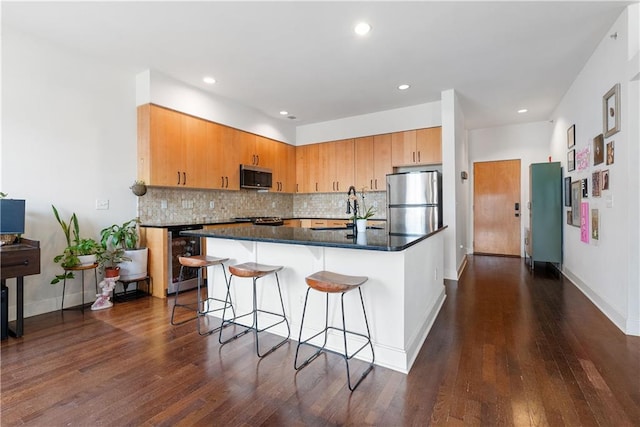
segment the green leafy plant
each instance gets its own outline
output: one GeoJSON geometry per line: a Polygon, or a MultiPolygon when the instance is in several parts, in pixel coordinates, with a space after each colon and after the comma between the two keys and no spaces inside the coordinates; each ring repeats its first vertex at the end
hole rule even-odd
{"type": "MultiPolygon", "coordinates": [[[[366,188],[368,187],[363,187],[360,192],[360,197],[361,201],[359,204],[360,208],[355,215],[350,218],[353,220],[364,219],[368,219],[374,216],[377,210],[372,206],[367,207],[366,202],[366,188]]],[[[357,196],[351,196],[352,198],[355,197],[357,201],[357,196]]]]}
{"type": "Polygon", "coordinates": [[[100,241],[102,246],[104,249],[117,248],[121,248],[127,250],[137,248],[137,244],[139,240],[138,225],[140,222],[139,218],[135,218],[120,225],[115,224],[100,231],[101,238],[100,241]]]}
{"type": "Polygon", "coordinates": [[[105,249],[102,253],[98,258],[98,261],[101,266],[105,268],[115,268],[119,263],[127,261],[131,261],[131,258],[127,257],[123,248],[119,247],[120,248],[109,249],[105,249]]]}
{"type": "MultiPolygon", "coordinates": [[[[67,245],[62,254],[56,255],[53,260],[55,263],[59,263],[63,269],[71,268],[80,264],[79,256],[88,255],[96,255],[98,258],[104,251],[102,247],[96,240],[89,238],[81,238],[80,233],[78,220],[75,213],[72,214],[68,222],[62,219],[56,207],[52,205],[53,212],[56,219],[60,225],[63,231],[67,245]]],[[[62,274],[57,275],[52,279],[51,284],[56,284],[65,279],[72,279],[75,277],[72,271],[66,271],[62,274]]]]}

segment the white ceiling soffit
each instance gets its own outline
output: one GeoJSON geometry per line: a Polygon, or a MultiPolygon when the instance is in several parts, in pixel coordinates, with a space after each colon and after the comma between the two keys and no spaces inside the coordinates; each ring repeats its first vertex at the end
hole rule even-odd
{"type": "Polygon", "coordinates": [[[131,67],[137,71],[152,69],[222,97],[230,98],[282,120],[290,120],[278,113],[283,110],[296,117],[297,126],[440,100],[441,91],[454,88],[460,98],[468,129],[547,119],[613,22],[630,2],[600,1],[576,2],[249,2],[6,2],[2,3],[2,24],[61,46],[115,64],[131,67]],[[373,29],[366,37],[358,37],[352,30],[360,20],[369,22],[373,29]],[[201,79],[208,74],[218,81],[209,87],[201,79]],[[408,83],[411,89],[398,91],[398,84],[408,83]],[[519,108],[528,108],[528,114],[516,114],[519,108]]]}

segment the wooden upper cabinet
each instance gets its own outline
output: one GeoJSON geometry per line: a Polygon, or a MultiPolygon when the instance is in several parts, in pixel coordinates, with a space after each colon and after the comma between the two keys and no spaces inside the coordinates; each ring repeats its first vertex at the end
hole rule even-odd
{"type": "Polygon", "coordinates": [[[363,188],[369,191],[385,191],[386,187],[386,174],[393,172],[391,157],[391,134],[380,135],[358,138],[354,139],[355,151],[355,185],[358,192],[363,188]]]}
{"type": "Polygon", "coordinates": [[[441,127],[429,128],[392,133],[392,166],[408,166],[413,165],[436,164],[442,162],[441,147],[441,127]]]}
{"type": "Polygon", "coordinates": [[[273,169],[276,162],[277,141],[261,136],[241,131],[237,132],[241,132],[240,149],[240,157],[242,164],[273,169]]]}
{"type": "Polygon", "coordinates": [[[319,159],[319,146],[322,144],[309,144],[295,147],[296,157],[296,192],[301,193],[310,193],[318,191],[319,159]]]}
{"type": "Polygon", "coordinates": [[[273,170],[272,185],[272,191],[279,192],[292,193],[296,191],[296,155],[295,146],[284,143],[273,141],[275,149],[274,151],[275,163],[273,170]]]}
{"type": "Polygon", "coordinates": [[[418,160],[420,164],[442,164],[442,127],[431,127],[433,128],[418,129],[416,132],[416,147],[418,154],[418,160]]]}
{"type": "Polygon", "coordinates": [[[329,152],[330,156],[326,160],[332,179],[331,188],[331,192],[346,192],[350,186],[355,184],[354,159],[355,159],[354,142],[353,138],[329,143],[331,146],[329,152]]]}
{"type": "Polygon", "coordinates": [[[182,186],[192,188],[208,188],[208,174],[207,152],[209,148],[207,142],[207,121],[198,118],[186,115],[181,115],[182,129],[182,149],[184,157],[183,177],[182,186]]]}
{"type": "Polygon", "coordinates": [[[208,147],[206,152],[207,162],[209,166],[207,172],[207,188],[229,190],[239,190],[239,154],[236,147],[238,137],[237,130],[211,122],[207,122],[206,126],[206,136],[208,147]]]}
{"type": "Polygon", "coordinates": [[[138,167],[139,179],[145,180],[148,185],[179,187],[185,186],[187,169],[186,151],[183,139],[183,120],[182,115],[174,111],[152,105],[138,106],[138,167]]]}

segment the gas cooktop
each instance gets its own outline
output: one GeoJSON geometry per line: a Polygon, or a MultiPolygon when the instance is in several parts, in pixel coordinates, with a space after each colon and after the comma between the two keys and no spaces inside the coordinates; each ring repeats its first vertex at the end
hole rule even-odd
{"type": "Polygon", "coordinates": [[[283,225],[283,220],[279,217],[274,217],[270,216],[268,217],[245,217],[233,218],[237,222],[251,222],[256,225],[273,225],[271,226],[283,225]]]}

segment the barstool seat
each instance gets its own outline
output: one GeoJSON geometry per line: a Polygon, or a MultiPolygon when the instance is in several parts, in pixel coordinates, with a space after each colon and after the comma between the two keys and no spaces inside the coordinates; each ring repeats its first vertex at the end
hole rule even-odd
{"type": "MultiPolygon", "coordinates": [[[[234,314],[233,318],[225,321],[225,315],[226,311],[223,310],[223,319],[219,336],[219,343],[225,344],[242,336],[253,331],[255,338],[257,357],[263,357],[269,354],[281,346],[288,341],[290,334],[290,328],[288,320],[286,316],[279,280],[277,273],[283,269],[283,266],[276,266],[263,264],[252,262],[243,263],[229,266],[230,274],[228,288],[230,289],[231,283],[234,276],[244,278],[251,278],[253,286],[252,311],[241,315],[234,314]],[[256,284],[257,280],[272,274],[275,276],[278,293],[282,312],[278,313],[259,308],[257,302],[257,289],[256,284]],[[268,350],[267,352],[261,353],[259,342],[259,334],[280,324],[285,322],[288,333],[286,337],[268,350]],[[267,314],[281,319],[266,327],[260,328],[258,322],[258,313],[267,314]],[[227,339],[223,340],[223,331],[225,327],[232,324],[242,326],[247,328],[227,339]],[[247,327],[238,323],[238,319],[249,316],[253,317],[251,326],[247,327]]],[[[227,297],[230,298],[230,292],[227,297]]]]}
{"type": "Polygon", "coordinates": [[[351,392],[357,387],[373,368],[375,355],[370,333],[361,287],[369,279],[365,276],[351,276],[323,270],[306,277],[305,280],[308,286],[305,298],[298,342],[294,363],[294,368],[299,371],[315,359],[323,352],[330,352],[341,356],[345,360],[348,386],[351,392]],[[326,297],[325,308],[325,325],[324,329],[303,341],[302,334],[309,293],[311,289],[324,293],[326,297]],[[346,329],[344,306],[344,294],[356,289],[359,293],[366,330],[366,334],[352,331],[346,329]],[[371,348],[372,359],[368,366],[356,383],[352,386],[349,362],[352,358],[367,346],[371,348]],[[329,305],[329,294],[335,294],[340,293],[341,300],[342,328],[330,326],[328,321],[329,305]],[[344,353],[333,351],[326,348],[329,329],[340,331],[343,335],[344,353]],[[347,339],[347,335],[357,336],[366,340],[359,349],[349,354],[347,339]],[[318,350],[299,365],[297,360],[301,345],[308,345],[318,350]],[[314,339],[324,333],[324,339],[321,346],[309,342],[314,339]]]}
{"type": "Polygon", "coordinates": [[[224,310],[229,307],[234,311],[229,292],[229,286],[225,269],[223,263],[228,261],[228,258],[222,258],[205,255],[199,255],[195,256],[182,256],[177,259],[181,266],[180,273],[180,277],[175,295],[171,318],[171,325],[180,325],[190,321],[198,319],[197,324],[197,330],[200,335],[208,335],[218,330],[222,325],[212,329],[202,332],[200,324],[199,317],[217,311],[224,310]],[[209,297],[202,299],[201,293],[202,275],[202,270],[208,267],[220,265],[222,268],[227,289],[225,300],[209,297]],[[197,299],[196,308],[191,304],[182,304],[178,302],[183,272],[184,268],[198,268],[197,289],[197,299]],[[175,311],[177,307],[185,308],[194,311],[196,315],[187,319],[178,322],[174,321],[175,311]],[[210,308],[216,302],[224,303],[222,307],[210,308]]]}

